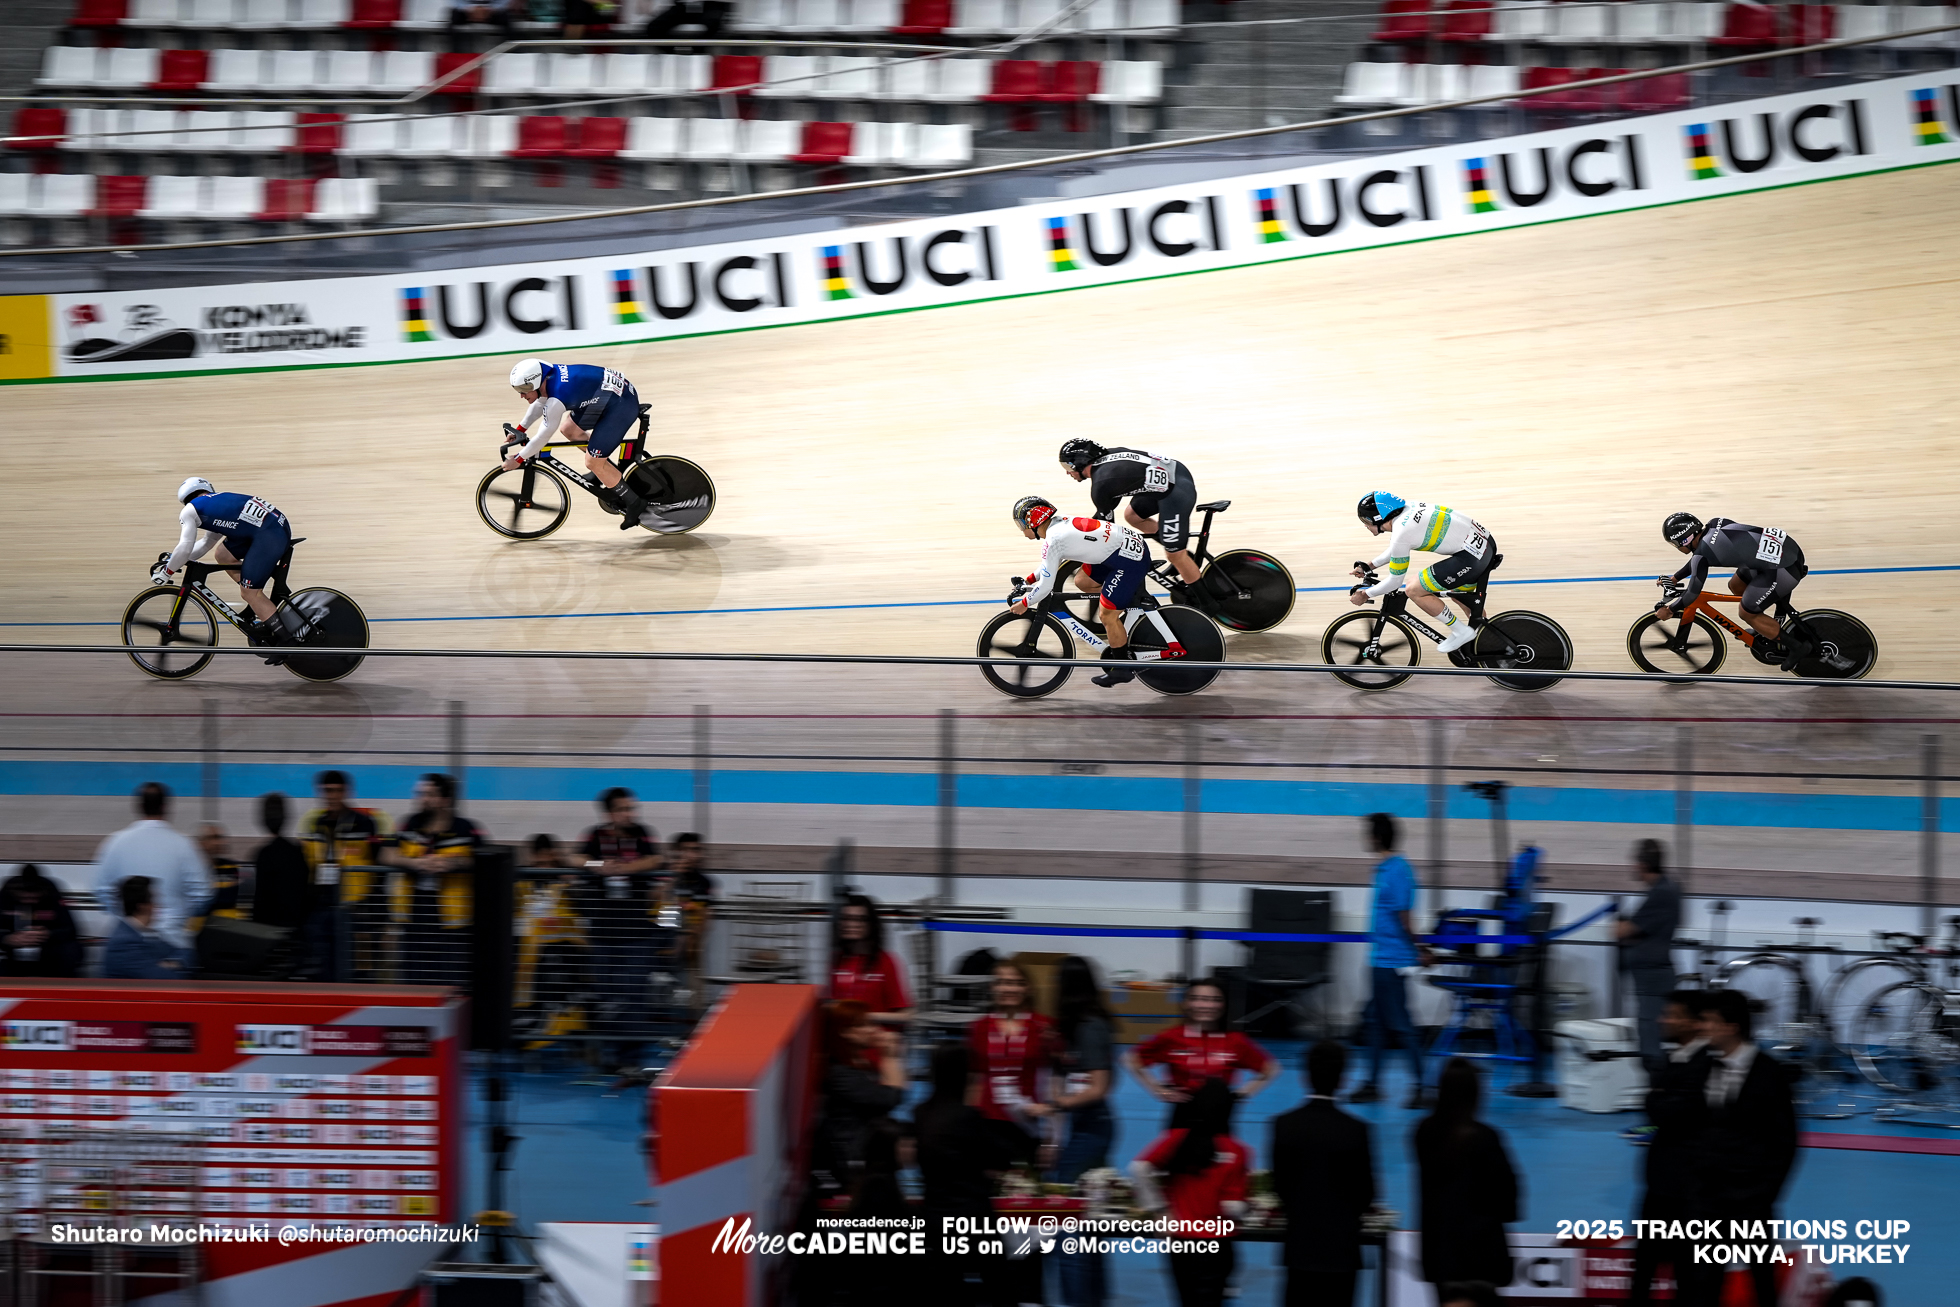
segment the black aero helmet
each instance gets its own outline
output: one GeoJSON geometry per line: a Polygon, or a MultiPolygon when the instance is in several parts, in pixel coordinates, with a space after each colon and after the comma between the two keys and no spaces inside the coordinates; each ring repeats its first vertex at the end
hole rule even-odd
{"type": "Polygon", "coordinates": [[[1057,511],[1054,505],[1043,497],[1030,495],[1017,500],[1012,509],[1012,517],[1017,526],[1038,531],[1041,525],[1053,517],[1057,511]]]}
{"type": "Polygon", "coordinates": [[[1692,514],[1685,512],[1674,512],[1667,516],[1663,524],[1663,536],[1666,541],[1678,547],[1684,548],[1705,529],[1703,522],[1692,514]]]}
{"type": "Polygon", "coordinates": [[[1105,456],[1107,451],[1100,445],[1083,438],[1073,438],[1064,442],[1059,451],[1058,461],[1079,471],[1105,456]]]}
{"type": "Polygon", "coordinates": [[[1373,526],[1381,525],[1406,508],[1406,501],[1386,491],[1375,491],[1363,496],[1357,505],[1357,516],[1363,523],[1373,526]]]}

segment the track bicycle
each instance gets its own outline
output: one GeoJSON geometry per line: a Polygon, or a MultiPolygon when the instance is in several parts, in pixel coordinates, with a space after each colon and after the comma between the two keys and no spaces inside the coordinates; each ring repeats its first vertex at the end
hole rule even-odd
{"type": "MultiPolygon", "coordinates": [[[[1758,661],[1778,668],[1786,650],[1781,640],[1769,640],[1747,626],[1728,619],[1715,605],[1740,603],[1739,594],[1703,592],[1685,607],[1672,631],[1666,619],[1649,610],[1630,626],[1626,640],[1629,656],[1643,671],[1664,675],[1710,676],[1722,666],[1727,653],[1724,629],[1741,641],[1758,661]]],[[[1786,600],[1778,600],[1774,613],[1787,629],[1797,629],[1814,647],[1794,668],[1795,676],[1814,679],[1859,679],[1869,674],[1877,659],[1876,637],[1857,617],[1832,609],[1795,610],[1786,600]]],[[[1662,603],[1673,604],[1686,592],[1683,584],[1664,586],[1662,603]]]]}
{"type": "MultiPolygon", "coordinates": [[[[605,488],[594,475],[552,456],[552,449],[584,446],[576,441],[550,441],[518,469],[505,470],[500,463],[526,439],[523,429],[504,423],[505,440],[499,450],[499,465],[484,475],[476,490],[476,508],[484,523],[499,534],[516,539],[539,539],[557,530],[568,519],[571,503],[569,486],[574,484],[593,496],[605,512],[618,517],[621,512],[598,495],[605,488]]],[[[650,423],[650,404],[639,407],[638,437],[623,442],[614,458],[625,484],[648,502],[638,525],[657,534],[684,534],[702,526],[715,509],[716,493],[712,479],[699,465],[678,456],[645,454],[650,423]]]]}
{"type": "Polygon", "coordinates": [[[1873,931],[1876,951],[1839,969],[1826,984],[1818,1007],[1837,1047],[1849,1057],[1851,1052],[1849,1032],[1864,1002],[1884,989],[1904,982],[1934,982],[1932,960],[1944,958],[1948,980],[1960,974],[1960,915],[1943,919],[1950,932],[1944,948],[1930,948],[1927,936],[1895,931],[1873,931]]]}
{"type": "MultiPolygon", "coordinates": [[[[1492,669],[1493,682],[1520,692],[1541,691],[1559,683],[1559,675],[1521,674],[1527,671],[1565,671],[1571,667],[1574,649],[1567,633],[1551,617],[1522,609],[1484,617],[1490,578],[1489,572],[1474,584],[1447,592],[1467,605],[1469,623],[1478,634],[1473,642],[1447,655],[1455,667],[1492,669]]],[[[1382,670],[1337,671],[1333,674],[1348,686],[1369,691],[1387,690],[1410,679],[1409,673],[1398,669],[1419,666],[1422,648],[1417,632],[1438,643],[1444,638],[1411,610],[1406,593],[1398,589],[1383,597],[1380,608],[1354,610],[1335,619],[1322,635],[1322,657],[1336,667],[1377,668],[1382,670]]],[[[1378,575],[1366,561],[1353,564],[1367,574],[1349,593],[1378,583],[1378,575]]],[[[1492,562],[1491,573],[1503,562],[1501,552],[1492,562]]]]}
{"type": "Polygon", "coordinates": [[[1297,591],[1291,574],[1279,561],[1263,551],[1237,549],[1213,557],[1208,548],[1213,516],[1230,508],[1231,500],[1221,500],[1194,506],[1205,517],[1187,552],[1202,570],[1197,586],[1204,589],[1207,605],[1195,604],[1185,583],[1167,559],[1155,560],[1147,576],[1167,590],[1173,604],[1198,607],[1220,626],[1235,632],[1261,632],[1279,625],[1291,612],[1297,591]]]}
{"type": "MultiPolygon", "coordinates": [[[[236,580],[238,564],[189,562],[178,585],[155,585],[137,594],[126,607],[121,626],[123,644],[147,646],[128,655],[147,674],[165,680],[183,680],[195,675],[211,662],[221,620],[248,636],[253,616],[248,606],[234,607],[211,590],[206,580],[216,572],[230,572],[236,580]]],[[[295,538],[273,568],[268,595],[275,604],[293,610],[304,620],[300,632],[283,644],[260,646],[283,654],[283,667],[300,678],[324,683],[347,676],[365,660],[359,655],[305,653],[306,645],[342,649],[368,647],[368,622],[356,602],[341,592],[323,586],[291,591],[288,578],[294,549],[305,537],[295,538]]]]}
{"type": "MultiPolygon", "coordinates": [[[[989,684],[1007,695],[1023,698],[1044,697],[1062,688],[1074,670],[1067,660],[1098,657],[1108,644],[1093,613],[1097,594],[1064,591],[1080,564],[1071,561],[1061,568],[1054,593],[1024,613],[1003,612],[988,620],[979,637],[976,652],[979,657],[1016,659],[1011,665],[984,664],[979,668],[989,684]],[[1068,602],[1087,600],[1091,611],[1081,616],[1069,609],[1068,602]]],[[[1158,694],[1188,695],[1207,688],[1219,674],[1218,669],[1181,666],[1181,662],[1214,663],[1224,661],[1224,636],[1212,619],[1194,607],[1161,604],[1144,590],[1123,618],[1139,681],[1158,694]]],[[[1022,577],[1013,577],[1010,604],[1029,588],[1022,577]]]]}
{"type": "MultiPolygon", "coordinates": [[[[1852,1061],[1865,1078],[1881,1089],[1918,1098],[1953,1092],[1960,1069],[1960,992],[1925,980],[1908,980],[1889,986],[1861,1003],[1848,1040],[1852,1061]]],[[[1951,1109],[1957,1105],[1950,1099],[1940,1107],[1951,1109]]]]}

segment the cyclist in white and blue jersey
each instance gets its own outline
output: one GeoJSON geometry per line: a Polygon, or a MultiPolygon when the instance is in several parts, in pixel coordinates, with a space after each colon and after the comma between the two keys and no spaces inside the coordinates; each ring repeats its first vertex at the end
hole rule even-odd
{"type": "Polygon", "coordinates": [[[151,576],[158,584],[172,584],[172,577],[189,562],[215,550],[214,561],[234,571],[243,599],[258,620],[248,633],[255,643],[274,643],[279,630],[273,601],[265,594],[265,584],[293,541],[291,526],[285,515],[263,498],[238,492],[217,492],[212,483],[201,477],[190,477],[178,489],[180,538],[174,550],[157,561],[151,576]]]}
{"type": "MultiPolygon", "coordinates": [[[[1356,589],[1350,601],[1359,606],[1401,587],[1420,611],[1440,621],[1445,632],[1437,647],[1447,653],[1473,641],[1476,633],[1467,621],[1459,620],[1440,597],[1457,588],[1475,584],[1490,572],[1497,556],[1493,538],[1487,530],[1468,515],[1444,506],[1407,500],[1384,490],[1365,495],[1358,504],[1358,516],[1374,535],[1390,534],[1389,546],[1371,564],[1354,568],[1355,577],[1364,577],[1369,568],[1389,567],[1389,576],[1373,586],[1356,589]],[[1411,578],[1407,578],[1411,555],[1418,551],[1449,555],[1411,578]]],[[[1471,606],[1458,598],[1467,615],[1471,606]]]]}
{"type": "Polygon", "coordinates": [[[503,466],[513,471],[539,452],[554,433],[585,445],[585,466],[602,485],[601,498],[622,513],[621,531],[635,528],[648,505],[644,498],[622,482],[622,473],[611,457],[639,417],[640,400],[632,383],[616,370],[585,364],[553,364],[537,359],[524,359],[512,368],[508,382],[529,405],[521,424],[528,436],[526,446],[511,451],[503,466]]]}

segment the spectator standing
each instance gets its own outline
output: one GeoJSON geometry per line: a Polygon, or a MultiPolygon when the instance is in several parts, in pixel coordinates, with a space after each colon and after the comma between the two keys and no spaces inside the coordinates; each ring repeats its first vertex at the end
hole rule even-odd
{"type": "Polygon", "coordinates": [[[1377,1197],[1369,1125],[1335,1105],[1348,1054],[1341,1044],[1324,1040],[1309,1050],[1304,1067],[1311,1095],[1303,1105],[1274,1119],[1271,1150],[1272,1184],[1286,1221],[1284,1307],[1352,1307],[1362,1256],[1362,1221],[1377,1197]]]}
{"type": "Polygon", "coordinates": [[[260,797],[260,824],[269,839],[252,854],[253,885],[251,918],[255,923],[298,931],[304,928],[312,911],[311,876],[304,848],[283,835],[289,811],[285,794],[274,791],[260,797]]]}
{"type": "Polygon", "coordinates": [[[1404,978],[1418,969],[1428,951],[1417,944],[1413,923],[1416,882],[1411,865],[1396,852],[1398,834],[1396,820],[1388,813],[1374,813],[1364,818],[1364,842],[1378,860],[1374,875],[1370,933],[1370,965],[1371,1001],[1367,1032],[1371,1052],[1369,1079],[1348,1096],[1351,1103],[1370,1103],[1382,1099],[1382,1071],[1388,1034],[1393,1033],[1408,1053],[1414,1083],[1406,1107],[1412,1109],[1428,1106],[1422,1047],[1410,1014],[1404,978]]]}
{"type": "Polygon", "coordinates": [[[1231,1089],[1235,1077],[1244,1072],[1252,1078],[1235,1091],[1249,1099],[1277,1076],[1278,1064],[1256,1043],[1242,1033],[1224,1030],[1225,992],[1221,982],[1203,978],[1187,985],[1182,1001],[1183,1021],[1177,1026],[1162,1031],[1123,1054],[1123,1064],[1155,1099],[1173,1105],[1172,1124],[1177,1123],[1176,1106],[1187,1102],[1199,1086],[1209,1079],[1220,1079],[1231,1089]],[[1148,1069],[1160,1065],[1166,1070],[1161,1078],[1148,1069]]]}
{"type": "Polygon", "coordinates": [[[594,1048],[602,1063],[624,1075],[637,1058],[638,1041],[632,1032],[643,1023],[644,979],[651,970],[657,875],[662,862],[654,832],[637,822],[638,802],[631,790],[615,786],[599,794],[597,804],[608,820],[588,832],[583,846],[585,865],[581,912],[587,922],[597,1000],[595,1031],[608,1039],[594,1048]]]}
{"type": "Polygon", "coordinates": [[[378,870],[380,850],[392,831],[386,816],[377,810],[353,806],[354,782],[344,770],[323,770],[315,776],[315,790],[322,807],[308,813],[299,824],[298,836],[311,870],[312,899],[305,930],[305,957],[301,973],[310,979],[337,983],[371,977],[381,963],[381,947],[388,916],[378,870]]]}
{"type": "Polygon", "coordinates": [[[1062,1052],[1052,1021],[1032,1010],[1030,980],[1019,963],[1002,959],[993,969],[991,1009],[968,1025],[967,1043],[976,1105],[987,1118],[1012,1124],[1035,1141],[1042,1133],[1040,1110],[1030,1111],[1049,1097],[1044,1080],[1062,1052]]]}
{"type": "MultiPolygon", "coordinates": [[[[1694,1150],[1707,1116],[1704,1090],[1712,1058],[1702,1028],[1701,1008],[1708,992],[1681,990],[1666,995],[1661,1018],[1663,1036],[1674,1045],[1651,1080],[1644,1105],[1649,1119],[1643,1163],[1644,1188],[1639,1211],[1641,1219],[1675,1221],[1696,1216],[1694,1150]]],[[[1690,1252],[1687,1242],[1640,1238],[1634,1251],[1630,1307],[1644,1307],[1651,1299],[1652,1281],[1660,1263],[1672,1267],[1677,1287],[1690,1252]]]]}
{"type": "Polygon", "coordinates": [[[1413,1143],[1418,1172],[1422,1278],[1435,1285],[1478,1280],[1500,1287],[1512,1281],[1513,1263],[1504,1226],[1521,1218],[1519,1182],[1501,1137],[1495,1129],[1477,1119],[1481,1085],[1476,1064],[1462,1057],[1451,1057],[1439,1077],[1435,1107],[1416,1127],[1413,1143]]]}
{"type": "Polygon", "coordinates": [[[84,955],[76,925],[61,897],[60,887],[33,864],[24,864],[16,874],[0,884],[0,976],[74,977],[79,976],[84,955]]]}
{"type": "Polygon", "coordinates": [[[705,856],[700,834],[693,832],[684,832],[675,836],[670,849],[672,877],[670,888],[681,910],[680,967],[693,994],[697,996],[703,991],[698,979],[716,887],[714,880],[705,870],[705,856]]]}
{"type": "Polygon", "coordinates": [[[833,917],[830,996],[834,1000],[851,1000],[863,1004],[876,1022],[901,1024],[912,1015],[912,1005],[899,960],[886,950],[882,917],[874,901],[864,894],[851,894],[839,905],[833,917]]]}
{"type": "Polygon", "coordinates": [[[672,37],[685,28],[698,28],[703,39],[712,39],[722,34],[733,8],[729,0],[676,0],[652,16],[643,32],[646,38],[672,37]]]}
{"type": "MultiPolygon", "coordinates": [[[[1703,1006],[1703,1029],[1711,1058],[1702,1093],[1706,1114],[1692,1151],[1699,1217],[1718,1219],[1725,1231],[1733,1220],[1769,1220],[1795,1162],[1798,1130],[1788,1068],[1752,1040],[1753,1015],[1747,996],[1733,989],[1708,993],[1703,1006]]],[[[1691,1257],[1677,1297],[1687,1307],[1714,1307],[1721,1298],[1725,1268],[1719,1264],[1694,1266],[1691,1257]]],[[[1748,1268],[1754,1285],[1755,1307],[1776,1307],[1774,1266],[1756,1262],[1748,1268]]]]}
{"type": "Polygon", "coordinates": [[[105,979],[175,980],[183,978],[189,973],[189,950],[178,946],[154,927],[153,881],[147,876],[135,875],[124,878],[118,887],[118,919],[103,947],[102,974],[105,979]]]}
{"type": "Polygon", "coordinates": [[[823,1010],[826,1057],[821,1114],[817,1134],[817,1169],[827,1170],[853,1196],[862,1176],[870,1133],[904,1101],[907,1084],[902,1051],[895,1033],[874,1023],[865,1003],[847,1000],[828,1003],[823,1010]]]}
{"type": "Polygon", "coordinates": [[[437,772],[421,775],[414,791],[418,809],[400,823],[393,841],[380,851],[381,862],[404,873],[390,879],[390,920],[400,931],[404,947],[394,972],[402,982],[414,984],[463,985],[467,974],[468,931],[473,921],[475,852],[484,837],[474,822],[456,812],[457,787],[454,778],[437,772]]]}
{"type": "MultiPolygon", "coordinates": [[[[1051,1107],[1062,1128],[1063,1139],[1051,1178],[1057,1183],[1073,1185],[1088,1171],[1108,1166],[1116,1125],[1108,1101],[1113,1084],[1113,1020],[1091,961],[1073,954],[1063,958],[1057,969],[1057,1032],[1061,1050],[1058,1065],[1063,1081],[1051,1107]]],[[[1057,1258],[1062,1307],[1102,1307],[1108,1293],[1105,1259],[1100,1252],[1061,1253],[1057,1258]]],[[[1037,1105],[1042,1115],[1052,1110],[1046,1105],[1037,1105]]]]}
{"type": "MultiPolygon", "coordinates": [[[[1167,1131],[1130,1164],[1140,1207],[1152,1212],[1168,1209],[1170,1216],[1178,1222],[1200,1223],[1244,1217],[1251,1150],[1230,1135],[1230,1118],[1237,1099],[1222,1079],[1206,1079],[1192,1094],[1183,1112],[1184,1126],[1167,1131]]],[[[1167,1256],[1181,1307],[1222,1307],[1229,1278],[1236,1263],[1236,1241],[1223,1238],[1217,1252],[1171,1252],[1167,1256]]],[[[1203,1239],[1210,1237],[1202,1225],[1182,1227],[1172,1238],[1203,1239]]]]}
{"type": "Polygon", "coordinates": [[[138,820],[104,840],[94,859],[97,867],[96,899],[110,916],[124,915],[117,887],[129,876],[144,875],[151,881],[153,931],[180,950],[190,948],[189,922],[201,913],[209,892],[205,860],[190,840],[168,824],[170,791],[158,782],[145,782],[134,791],[138,820]]]}
{"type": "MultiPolygon", "coordinates": [[[[1033,1158],[1033,1141],[1024,1133],[970,1105],[983,1064],[974,1060],[967,1044],[947,1043],[936,1049],[931,1060],[931,1094],[914,1111],[917,1162],[923,1190],[922,1212],[929,1231],[938,1231],[945,1217],[991,1218],[995,1178],[1017,1163],[1033,1158]]],[[[1016,1307],[1015,1281],[1006,1258],[948,1254],[938,1239],[928,1238],[927,1278],[932,1292],[919,1300],[948,1307],[984,1304],[988,1307],[1016,1307]]]]}
{"type": "Polygon", "coordinates": [[[1639,1050],[1652,1082],[1662,1069],[1661,1014],[1667,996],[1675,987],[1675,971],[1672,956],[1673,940],[1681,919],[1681,897],[1678,885],[1666,874],[1662,847],[1657,839],[1642,839],[1635,847],[1635,872],[1648,891],[1641,905],[1629,916],[1623,915],[1615,924],[1622,968],[1628,975],[1635,996],[1639,1050]]]}
{"type": "Polygon", "coordinates": [[[467,26],[489,26],[497,29],[499,42],[513,39],[512,24],[521,11],[519,0],[460,0],[450,8],[448,27],[451,51],[467,50],[468,40],[462,29],[467,26]]]}
{"type": "Polygon", "coordinates": [[[563,0],[561,15],[560,40],[584,40],[589,27],[607,26],[616,22],[620,16],[621,5],[616,0],[563,0]]]}
{"type": "Polygon", "coordinates": [[[240,864],[229,855],[229,839],[221,824],[207,822],[200,825],[197,842],[209,870],[210,897],[198,916],[222,916],[241,919],[247,914],[240,910],[241,893],[246,892],[242,880],[240,864]]]}

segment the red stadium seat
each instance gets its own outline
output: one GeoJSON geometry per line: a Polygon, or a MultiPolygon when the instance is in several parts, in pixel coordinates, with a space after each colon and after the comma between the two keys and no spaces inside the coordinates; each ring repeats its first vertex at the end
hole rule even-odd
{"type": "Polygon", "coordinates": [[[1052,66],[1033,60],[1001,60],[994,64],[991,92],[980,97],[983,101],[1001,103],[1023,103],[1038,102],[1047,98],[1052,84],[1052,66]]]}
{"type": "MultiPolygon", "coordinates": [[[[1581,70],[1553,67],[1531,67],[1525,69],[1520,89],[1528,91],[1544,87],[1560,86],[1578,79],[1581,70]]],[[[1526,110],[1550,110],[1563,111],[1569,108],[1567,93],[1552,92],[1547,94],[1528,98],[1519,102],[1526,110]]]]}
{"type": "Polygon", "coordinates": [[[891,29],[895,34],[936,35],[954,24],[952,0],[905,0],[899,25],[891,29]]]}
{"type": "MultiPolygon", "coordinates": [[[[1623,89],[1626,84],[1613,84],[1553,94],[1547,98],[1558,102],[1556,107],[1569,112],[1601,113],[1617,107],[1624,93],[1623,89]]],[[[1575,70],[1574,80],[1584,80],[1615,75],[1628,70],[1612,68],[1586,68],[1575,70]]]]}
{"type": "Polygon", "coordinates": [[[61,149],[66,133],[66,120],[65,109],[32,106],[19,108],[14,115],[12,150],[46,152],[61,149]]]}
{"type": "Polygon", "coordinates": [[[567,118],[555,115],[522,116],[518,121],[518,145],[509,154],[516,158],[557,158],[566,155],[569,145],[567,138],[567,118]]]}
{"type": "Polygon", "coordinates": [[[350,17],[342,24],[343,28],[368,30],[393,28],[402,18],[402,0],[352,0],[350,17]]]}
{"type": "Polygon", "coordinates": [[[1369,39],[1374,42],[1388,44],[1419,44],[1427,41],[1431,33],[1431,10],[1437,7],[1428,0],[1386,0],[1381,12],[1382,23],[1369,39]]]}
{"type": "Polygon", "coordinates": [[[1450,0],[1438,39],[1446,43],[1484,43],[1491,37],[1493,19],[1493,0],[1450,0]]]}
{"type": "Polygon", "coordinates": [[[148,177],[139,176],[103,176],[96,179],[95,207],[89,211],[91,216],[112,217],[131,217],[146,206],[148,177]]]}
{"type": "Polygon", "coordinates": [[[763,81],[763,62],[761,56],[747,55],[721,55],[714,58],[711,91],[755,86],[763,81]]]}
{"type": "Polygon", "coordinates": [[[1655,113],[1690,107],[1689,75],[1676,73],[1623,84],[1619,107],[1628,113],[1655,113]]]}
{"type": "Polygon", "coordinates": [[[626,148],[629,121],[622,117],[601,116],[584,118],[573,125],[575,142],[565,152],[567,157],[593,159],[611,159],[626,148]]]}
{"type": "Polygon", "coordinates": [[[1788,44],[1797,45],[1817,44],[1831,40],[1835,34],[1835,7],[1830,5],[1806,4],[1794,4],[1786,7],[1788,44]]]}
{"type": "Polygon", "coordinates": [[[195,91],[208,77],[208,52],[201,49],[167,49],[161,51],[157,79],[150,85],[154,90],[180,92],[195,91]]]}
{"type": "Polygon", "coordinates": [[[853,152],[853,129],[851,123],[815,122],[804,122],[799,153],[789,156],[791,162],[814,164],[837,164],[853,152]]]}
{"type": "Polygon", "coordinates": [[[296,136],[293,144],[287,147],[287,152],[306,155],[332,155],[341,148],[343,115],[336,113],[301,112],[296,117],[296,136]]]}
{"type": "Polygon", "coordinates": [[[266,181],[263,208],[257,216],[262,221],[302,221],[312,209],[316,182],[312,179],[295,179],[273,178],[266,181]]]}
{"type": "Polygon", "coordinates": [[[1086,101],[1100,89],[1100,63],[1095,61],[1064,60],[1048,65],[1049,89],[1041,94],[1040,99],[1053,103],[1078,103],[1086,101]]]}
{"type": "Polygon", "coordinates": [[[1779,40],[1777,11],[1769,5],[1754,3],[1731,3],[1725,11],[1723,34],[1709,41],[1712,46],[1759,48],[1774,46],[1779,40]]]}
{"type": "MultiPolygon", "coordinates": [[[[444,94],[473,94],[480,88],[482,69],[480,65],[463,76],[444,84],[439,91],[444,94]]],[[[477,55],[464,52],[448,52],[437,55],[434,80],[439,81],[447,74],[477,58],[477,55]]]]}
{"type": "Polygon", "coordinates": [[[79,0],[69,25],[78,28],[111,28],[120,25],[127,15],[127,0],[79,0]]]}

